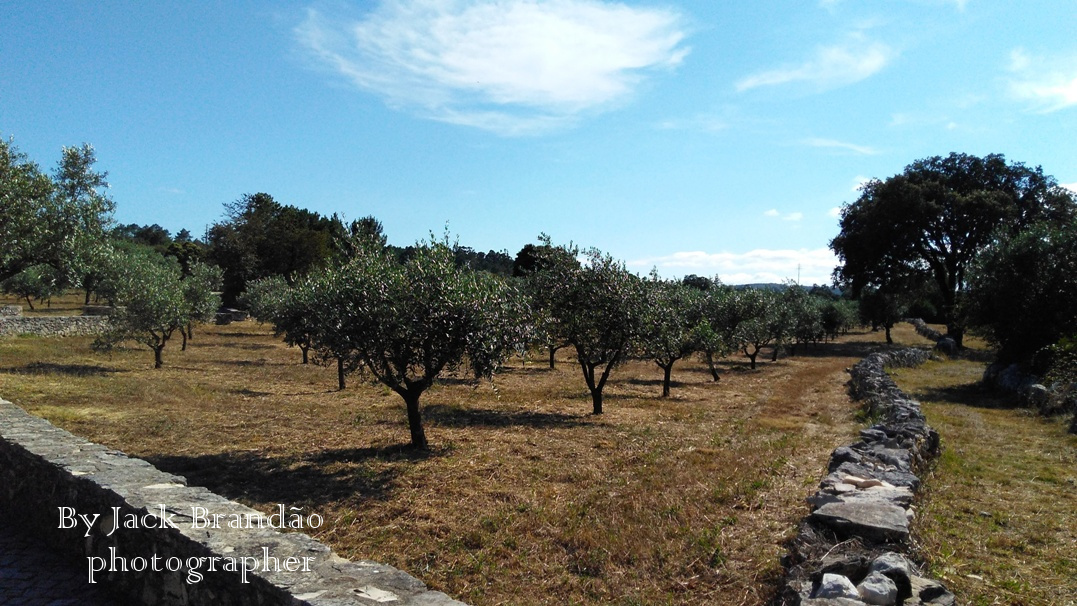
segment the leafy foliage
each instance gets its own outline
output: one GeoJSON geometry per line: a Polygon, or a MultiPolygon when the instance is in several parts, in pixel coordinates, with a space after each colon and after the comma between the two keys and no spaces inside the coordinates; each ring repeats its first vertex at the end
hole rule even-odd
{"type": "Polygon", "coordinates": [[[207,260],[224,269],[223,300],[228,304],[234,304],[245,288],[247,281],[274,275],[282,276],[291,283],[314,268],[323,267],[334,254],[336,242],[344,238],[345,228],[339,219],[323,217],[311,211],[281,204],[265,193],[246,194],[227,207],[228,219],[212,226],[207,233],[207,260]]]}
{"type": "Polygon", "coordinates": [[[0,243],[0,281],[6,280],[34,265],[46,265],[53,268],[58,283],[65,285],[78,285],[80,276],[97,260],[100,249],[106,241],[105,235],[115,204],[102,192],[107,188],[106,173],[94,171],[96,157],[92,146],[64,147],[61,159],[52,177],[46,175],[9,141],[0,140],[0,243]]]}
{"type": "Polygon", "coordinates": [[[681,283],[662,280],[653,272],[651,277],[643,282],[643,314],[640,339],[640,348],[644,356],[652,359],[664,372],[662,397],[669,397],[672,367],[676,362],[697,350],[699,333],[696,329],[701,320],[701,294],[699,290],[681,283]]]}
{"type": "Polygon", "coordinates": [[[613,368],[625,361],[640,336],[645,314],[642,281],[610,256],[592,248],[586,253],[587,261],[582,265],[572,262],[580,255],[576,246],[552,247],[547,237],[544,242],[545,248],[537,247],[541,255],[539,263],[544,269],[535,274],[540,277],[536,283],[542,294],[538,300],[551,319],[550,333],[573,346],[591,396],[594,414],[602,414],[603,389],[613,368]]]}
{"type": "Polygon", "coordinates": [[[991,243],[1000,227],[1012,234],[1038,221],[1065,222],[1076,214],[1072,195],[1039,169],[1016,163],[1007,163],[1002,155],[975,156],[953,153],[946,157],[933,157],[913,162],[900,174],[882,181],[874,180],[865,185],[858,200],[842,209],[841,232],[830,244],[843,263],[835,272],[838,280],[850,286],[857,295],[870,286],[887,296],[902,292],[910,282],[934,281],[943,299],[943,310],[952,336],[960,343],[964,327],[957,309],[958,294],[965,290],[968,269],[977,253],[991,243]]]}
{"type": "Polygon", "coordinates": [[[967,309],[972,325],[998,348],[999,360],[1007,362],[1029,363],[1038,351],[1057,342],[1064,336],[1077,334],[1077,317],[1072,303],[1077,299],[1077,220],[1060,227],[1040,224],[986,249],[972,268],[967,309]]]}
{"type": "Polygon", "coordinates": [[[0,288],[3,292],[15,295],[24,299],[32,311],[34,309],[33,300],[47,301],[54,295],[62,292],[55,270],[50,266],[41,264],[29,267],[0,283],[0,288]]]}
{"type": "Polygon", "coordinates": [[[185,295],[178,264],[154,254],[128,254],[118,253],[113,260],[112,270],[106,278],[108,292],[118,306],[111,318],[111,327],[95,341],[94,348],[98,350],[108,350],[121,341],[133,341],[147,346],[154,352],[155,368],[160,368],[163,364],[162,351],[174,332],[187,324],[191,318],[190,310],[185,295]]]}

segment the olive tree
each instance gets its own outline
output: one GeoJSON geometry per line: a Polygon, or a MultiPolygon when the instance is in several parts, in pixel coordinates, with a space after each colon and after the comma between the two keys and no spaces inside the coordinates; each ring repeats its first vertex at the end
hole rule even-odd
{"type": "Polygon", "coordinates": [[[750,361],[750,368],[755,370],[757,357],[761,349],[771,345],[778,346],[784,334],[778,309],[779,297],[772,291],[749,288],[738,292],[736,300],[741,321],[736,326],[734,338],[750,361]]]}
{"type": "Polygon", "coordinates": [[[748,318],[741,291],[721,284],[716,277],[708,288],[701,293],[699,320],[695,329],[698,347],[714,381],[721,380],[714,360],[718,357],[723,357],[740,348],[738,326],[748,318]]]}
{"type": "Polygon", "coordinates": [[[0,139],[0,243],[0,281],[6,280],[33,266],[45,264],[54,270],[62,284],[78,285],[79,278],[101,255],[97,253],[107,244],[106,235],[114,205],[106,193],[106,173],[94,170],[96,156],[92,146],[64,147],[60,161],[52,176],[45,174],[9,141],[0,139]]]}
{"type": "Polygon", "coordinates": [[[275,336],[282,337],[286,345],[300,347],[303,365],[309,363],[309,352],[313,344],[318,328],[311,311],[316,303],[313,277],[305,276],[290,286],[282,276],[271,276],[248,282],[242,300],[252,317],[260,322],[272,324],[275,336]]]}
{"type": "Polygon", "coordinates": [[[653,271],[650,278],[643,282],[644,304],[640,340],[640,350],[644,356],[653,360],[663,371],[662,397],[669,397],[672,368],[677,361],[692,354],[698,347],[698,327],[700,323],[700,291],[682,283],[663,280],[653,271]]]}
{"type": "Polygon", "coordinates": [[[321,286],[325,301],[335,301],[336,312],[324,318],[334,325],[318,331],[323,337],[329,329],[341,332],[340,342],[349,344],[355,359],[377,380],[401,396],[406,406],[412,445],[423,450],[428,445],[421,419],[420,398],[444,370],[461,365],[472,353],[471,366],[477,376],[489,376],[509,352],[503,345],[510,341],[501,331],[510,321],[518,294],[505,280],[456,266],[452,247],[446,241],[417,244],[408,259],[400,262],[383,251],[363,250],[345,265],[334,270],[321,286]]]}
{"type": "MultiPolygon", "coordinates": [[[[603,414],[603,390],[613,368],[625,361],[639,338],[644,316],[642,281],[610,256],[592,248],[586,254],[586,262],[579,266],[566,263],[557,264],[547,270],[546,293],[551,317],[556,320],[556,334],[572,345],[592,398],[593,414],[603,414]]],[[[561,255],[576,259],[579,255],[578,248],[561,246],[561,255]]]]}
{"type": "Polygon", "coordinates": [[[105,279],[108,295],[117,307],[110,317],[110,327],[92,344],[95,350],[108,350],[121,341],[134,341],[150,348],[154,354],[154,367],[159,369],[163,365],[162,352],[172,335],[191,321],[191,308],[185,295],[179,264],[151,252],[150,254],[118,254],[113,257],[109,273],[105,279]]]}
{"type": "Polygon", "coordinates": [[[220,289],[223,277],[223,271],[218,266],[194,262],[189,267],[189,273],[184,276],[181,269],[182,283],[184,300],[187,306],[187,323],[180,328],[182,337],[182,350],[186,350],[187,341],[193,338],[193,327],[195,323],[205,323],[213,320],[217,311],[221,305],[221,298],[216,292],[220,289]]]}
{"type": "Polygon", "coordinates": [[[514,276],[522,279],[530,305],[531,340],[547,350],[550,370],[555,368],[557,351],[570,345],[557,315],[555,296],[563,285],[561,280],[581,268],[577,258],[580,251],[574,247],[553,246],[548,235],[543,234],[539,236],[540,245],[526,244],[516,256],[513,272],[514,276]]]}
{"type": "Polygon", "coordinates": [[[62,291],[54,269],[47,265],[42,264],[28,267],[17,274],[0,283],[0,288],[3,292],[23,298],[32,311],[34,307],[33,300],[48,301],[54,295],[62,291]]]}

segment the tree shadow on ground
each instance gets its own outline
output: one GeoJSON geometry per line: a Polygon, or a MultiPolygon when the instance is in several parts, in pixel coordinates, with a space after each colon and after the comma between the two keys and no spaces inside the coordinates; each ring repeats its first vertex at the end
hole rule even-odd
{"type": "Polygon", "coordinates": [[[1021,407],[1018,398],[989,389],[978,382],[961,385],[946,387],[927,387],[917,390],[910,395],[919,401],[940,402],[987,409],[1013,409],[1021,407]]]}
{"type": "Polygon", "coordinates": [[[790,355],[786,351],[782,357],[796,357],[816,358],[839,357],[849,357],[862,358],[879,351],[884,351],[888,349],[904,349],[908,346],[896,345],[888,345],[876,342],[830,342],[814,344],[801,344],[797,346],[795,355],[790,355]]]}
{"type": "Polygon", "coordinates": [[[215,363],[225,364],[242,367],[255,367],[278,366],[290,366],[290,363],[268,360],[264,358],[256,360],[230,359],[232,360],[219,360],[215,363]]]}
{"type": "Polygon", "coordinates": [[[99,365],[77,364],[61,364],[42,362],[35,362],[26,365],[2,369],[0,371],[9,374],[22,374],[45,375],[54,374],[72,376],[106,376],[124,371],[99,365]]]}
{"type": "Polygon", "coordinates": [[[561,365],[559,363],[557,368],[550,368],[546,361],[535,362],[533,365],[524,366],[520,365],[506,366],[498,370],[497,375],[528,375],[547,374],[558,371],[561,365]]]}
{"type": "Polygon", "coordinates": [[[551,428],[568,428],[589,425],[587,417],[554,413],[527,411],[507,411],[476,408],[469,408],[448,404],[433,404],[423,407],[423,418],[432,424],[444,427],[480,427],[499,428],[515,426],[531,427],[536,429],[551,428]]]}
{"type": "Polygon", "coordinates": [[[252,390],[248,388],[241,389],[235,389],[231,390],[231,393],[242,396],[249,397],[267,397],[275,394],[272,392],[268,392],[252,390]]]}
{"type": "Polygon", "coordinates": [[[230,346],[237,349],[250,350],[270,350],[277,349],[277,346],[258,343],[245,343],[243,344],[235,344],[230,346]]]}
{"type": "Polygon", "coordinates": [[[231,499],[241,499],[262,503],[294,505],[345,502],[355,506],[367,501],[389,499],[397,487],[397,479],[412,462],[439,455],[438,451],[420,451],[404,445],[382,448],[335,449],[300,455],[276,455],[262,452],[236,451],[218,454],[190,456],[168,455],[145,457],[149,462],[164,471],[186,477],[190,485],[202,486],[231,499]]]}
{"type": "Polygon", "coordinates": [[[237,331],[223,331],[216,333],[218,336],[222,337],[245,338],[265,337],[266,333],[237,331]]]}
{"type": "Polygon", "coordinates": [[[478,387],[481,383],[472,377],[462,376],[443,376],[436,379],[438,385],[447,385],[473,387],[478,387]]]}
{"type": "MultiPolygon", "coordinates": [[[[664,379],[660,378],[652,379],[634,378],[623,382],[623,383],[632,385],[660,387],[664,384],[664,379]]],[[[690,384],[681,381],[671,380],[670,385],[671,390],[672,389],[682,388],[690,384]]],[[[706,371],[707,376],[709,377],[709,371],[706,371]]],[[[674,369],[675,375],[678,369],[674,369]]]]}
{"type": "Polygon", "coordinates": [[[987,364],[995,361],[996,357],[996,352],[991,350],[973,349],[964,349],[959,351],[955,354],[949,357],[952,359],[958,359],[987,364]]]}

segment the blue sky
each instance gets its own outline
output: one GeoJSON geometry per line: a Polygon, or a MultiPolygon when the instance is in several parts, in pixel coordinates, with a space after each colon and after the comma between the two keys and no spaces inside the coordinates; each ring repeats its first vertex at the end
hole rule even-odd
{"type": "Polygon", "coordinates": [[[641,273],[718,275],[728,283],[784,280],[827,283],[834,261],[826,245],[837,232],[836,208],[855,199],[860,181],[894,175],[915,159],[957,151],[974,154],[1003,153],[1077,187],[1077,4],[1069,1],[879,0],[768,1],[435,0],[340,2],[84,2],[7,0],[0,9],[0,133],[44,167],[53,167],[63,146],[91,142],[109,179],[119,221],[189,229],[198,236],[244,193],[268,192],[281,202],[351,219],[371,214],[382,220],[391,244],[406,245],[446,228],[473,249],[516,251],[540,233],[607,251],[641,273]]]}

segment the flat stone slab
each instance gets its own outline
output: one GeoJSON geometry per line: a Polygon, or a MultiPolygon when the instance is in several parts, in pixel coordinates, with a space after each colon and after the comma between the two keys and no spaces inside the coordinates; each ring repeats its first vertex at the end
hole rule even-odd
{"type": "Polygon", "coordinates": [[[908,539],[909,534],[908,519],[904,508],[881,501],[865,500],[856,499],[823,504],[811,514],[811,518],[833,529],[840,534],[846,536],[857,536],[876,541],[891,541],[908,539]]]}

